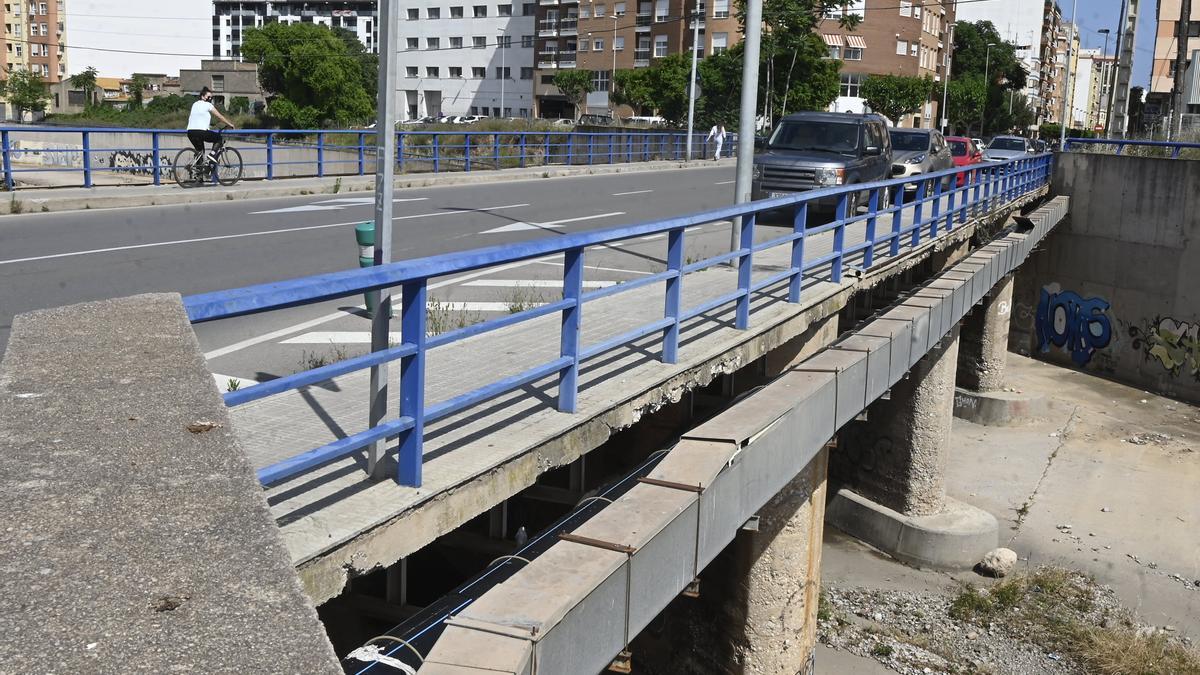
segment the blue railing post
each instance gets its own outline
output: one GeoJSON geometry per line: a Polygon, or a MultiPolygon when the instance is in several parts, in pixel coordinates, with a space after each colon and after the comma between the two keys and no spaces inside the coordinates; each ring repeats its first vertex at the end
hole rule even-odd
{"type": "Polygon", "coordinates": [[[550,164],[551,154],[551,145],[550,141],[551,137],[551,133],[543,133],[543,142],[542,165],[544,166],[550,164]]]}
{"type": "Polygon", "coordinates": [[[440,135],[436,133],[433,136],[432,148],[433,164],[434,173],[438,173],[440,168],[440,135]]]}
{"type": "Polygon", "coordinates": [[[736,308],[735,329],[743,330],[747,329],[749,325],[753,260],[754,233],[757,214],[752,213],[741,217],[740,248],[740,254],[738,268],[738,289],[740,293],[736,308]]]}
{"type": "Polygon", "coordinates": [[[839,195],[835,213],[835,219],[834,240],[832,250],[834,257],[831,263],[831,281],[835,283],[841,283],[843,270],[845,227],[849,211],[849,192],[844,192],[839,195]]]}
{"type": "Polygon", "coordinates": [[[494,156],[495,168],[498,169],[502,168],[501,165],[501,134],[498,132],[493,135],[494,156]]]}
{"type": "Polygon", "coordinates": [[[608,135],[608,159],[607,163],[611,165],[614,163],[613,143],[614,139],[614,134],[610,133],[608,135]]]}
{"type": "Polygon", "coordinates": [[[404,342],[416,346],[413,355],[402,357],[400,367],[400,416],[413,418],[413,426],[399,435],[398,468],[397,480],[402,486],[421,487],[422,481],[425,372],[426,342],[427,285],[425,280],[402,284],[401,319],[401,337],[404,342]]]}
{"type": "Polygon", "coordinates": [[[527,164],[527,138],[528,134],[524,131],[519,134],[520,162],[520,167],[525,168],[527,164]]]}
{"type": "Polygon", "coordinates": [[[5,130],[0,133],[0,146],[2,146],[3,156],[3,166],[5,185],[6,189],[10,191],[14,190],[15,184],[12,171],[11,158],[11,140],[9,131],[5,130]]]}
{"type": "Polygon", "coordinates": [[[325,136],[324,132],[317,132],[317,177],[324,177],[324,154],[325,136]]]}
{"type": "Polygon", "coordinates": [[[566,165],[570,166],[574,164],[573,157],[574,133],[567,133],[566,165]]]}
{"type": "Polygon", "coordinates": [[[899,254],[900,240],[903,227],[903,215],[904,201],[906,192],[905,185],[901,184],[895,188],[895,196],[893,201],[893,205],[896,210],[893,215],[891,241],[890,242],[890,254],[893,258],[899,254]]]}
{"type": "Polygon", "coordinates": [[[274,178],[274,134],[269,132],[268,131],[266,141],[266,179],[270,180],[274,178]]]}
{"type": "Polygon", "coordinates": [[[970,173],[970,180],[973,187],[972,212],[971,216],[978,216],[982,214],[983,203],[982,198],[982,189],[984,184],[983,179],[983,173],[977,169],[970,173]]]}
{"type": "Polygon", "coordinates": [[[398,132],[397,136],[395,166],[397,167],[398,172],[403,173],[406,171],[405,143],[406,135],[404,132],[398,132]]]}
{"type": "Polygon", "coordinates": [[[91,154],[90,141],[90,131],[82,131],[82,157],[84,177],[84,186],[89,188],[93,186],[92,179],[91,154]]]}
{"type": "Polygon", "coordinates": [[[678,276],[667,279],[664,314],[665,318],[673,321],[664,331],[662,359],[664,363],[673,364],[677,362],[680,331],[681,297],[683,274],[682,273],[685,229],[679,228],[670,231],[668,235],[667,266],[668,271],[673,272],[678,276]]]}
{"type": "Polygon", "coordinates": [[[464,163],[464,171],[469,172],[471,171],[471,133],[464,133],[464,143],[463,147],[464,163]]]}
{"type": "Polygon", "coordinates": [[[588,165],[593,165],[593,158],[594,140],[595,134],[588,133],[588,165]]]}
{"type": "Polygon", "coordinates": [[[365,174],[365,133],[358,133],[358,140],[357,157],[358,173],[360,176],[365,174]]]}
{"type": "Polygon", "coordinates": [[[924,179],[917,183],[916,193],[914,197],[914,212],[911,239],[911,245],[914,249],[919,245],[921,236],[922,218],[927,191],[927,183],[924,179]]]}
{"type": "Polygon", "coordinates": [[[152,159],[153,185],[161,185],[161,163],[160,140],[160,133],[156,131],[152,133],[152,159]]]}
{"type": "Polygon", "coordinates": [[[958,195],[957,180],[957,176],[949,176],[949,192],[947,198],[946,221],[945,229],[948,232],[953,229],[953,221],[956,214],[955,207],[958,195]]]}
{"type": "Polygon", "coordinates": [[[796,238],[792,240],[791,261],[791,270],[793,274],[790,280],[788,302],[793,303],[799,302],[802,289],[804,266],[804,245],[809,206],[807,202],[798,205],[794,216],[793,233],[796,238]]]}
{"type": "Polygon", "coordinates": [[[561,311],[560,355],[572,361],[560,371],[559,378],[558,410],[562,412],[572,413],[576,412],[580,356],[584,249],[580,247],[564,252],[563,299],[571,301],[572,305],[561,311]]]}
{"type": "Polygon", "coordinates": [[[942,204],[943,188],[943,180],[939,178],[934,182],[934,192],[931,211],[930,228],[930,238],[936,238],[938,234],[938,230],[942,204]]]}
{"type": "Polygon", "coordinates": [[[627,132],[624,135],[626,143],[626,163],[632,163],[633,159],[633,139],[632,135],[627,132]]]}
{"type": "Polygon", "coordinates": [[[868,217],[866,225],[865,241],[868,245],[864,252],[863,265],[864,269],[868,269],[872,266],[874,259],[877,218],[879,209],[880,195],[880,189],[886,190],[888,188],[877,188],[871,190],[869,199],[868,212],[868,217]]]}

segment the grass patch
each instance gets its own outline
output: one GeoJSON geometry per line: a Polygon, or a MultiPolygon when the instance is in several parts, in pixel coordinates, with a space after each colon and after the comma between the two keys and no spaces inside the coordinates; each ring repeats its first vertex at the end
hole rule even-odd
{"type": "Polygon", "coordinates": [[[515,314],[532,309],[548,302],[547,295],[539,290],[518,285],[514,287],[505,300],[509,314],[515,314]]]}
{"type": "Polygon", "coordinates": [[[302,372],[318,368],[349,359],[351,356],[345,346],[331,343],[327,349],[320,351],[303,351],[299,363],[299,369],[295,372],[302,372]]]}
{"type": "Polygon", "coordinates": [[[828,621],[833,618],[833,612],[824,590],[821,590],[818,597],[818,602],[817,617],[818,621],[828,621]]]}
{"type": "Polygon", "coordinates": [[[477,312],[465,310],[465,305],[456,306],[452,303],[445,303],[433,298],[427,303],[426,318],[426,331],[428,336],[437,335],[473,325],[483,321],[482,315],[477,312]]]}
{"type": "Polygon", "coordinates": [[[871,654],[877,657],[884,658],[891,657],[895,650],[891,645],[881,642],[874,645],[871,650],[871,654]]]}

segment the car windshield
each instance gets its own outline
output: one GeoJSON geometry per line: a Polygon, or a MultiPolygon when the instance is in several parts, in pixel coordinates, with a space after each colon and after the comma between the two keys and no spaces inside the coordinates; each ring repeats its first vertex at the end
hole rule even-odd
{"type": "Polygon", "coordinates": [[[859,128],[858,124],[801,120],[783,122],[771,136],[768,147],[772,149],[825,152],[856,156],[858,151],[859,128]]]}
{"type": "Polygon", "coordinates": [[[952,156],[959,157],[963,157],[968,155],[968,145],[965,141],[949,140],[948,144],[951,150],[952,156]]]}
{"type": "Polygon", "coordinates": [[[1016,151],[1024,152],[1026,149],[1025,141],[1023,139],[1009,138],[995,138],[988,148],[993,150],[1016,151]]]}
{"type": "Polygon", "coordinates": [[[918,133],[890,131],[890,135],[894,151],[900,152],[915,151],[929,151],[930,135],[918,133]]]}

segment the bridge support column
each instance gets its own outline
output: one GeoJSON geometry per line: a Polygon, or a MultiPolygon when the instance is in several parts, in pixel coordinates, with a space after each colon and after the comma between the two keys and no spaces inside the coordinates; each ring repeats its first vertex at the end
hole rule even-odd
{"type": "Polygon", "coordinates": [[[665,672],[692,675],[791,675],[812,673],[816,642],[816,627],[820,580],[819,576],[825,505],[828,449],[821,450],[807,467],[759,512],[755,530],[745,530],[702,572],[698,598],[679,597],[641,634],[632,647],[635,662],[648,666],[647,672],[665,672]]]}
{"type": "Polygon", "coordinates": [[[957,326],[911,369],[909,376],[894,386],[889,397],[869,406],[867,422],[855,422],[843,429],[830,471],[840,487],[828,504],[827,521],[900,560],[921,566],[950,569],[970,568],[998,541],[998,523],[991,514],[947,497],[944,480],[949,451],[959,345],[959,330],[957,326]]]}

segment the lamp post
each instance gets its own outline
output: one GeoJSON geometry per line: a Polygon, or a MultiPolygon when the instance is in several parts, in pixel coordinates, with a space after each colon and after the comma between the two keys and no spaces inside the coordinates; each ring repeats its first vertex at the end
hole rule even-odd
{"type": "Polygon", "coordinates": [[[948,85],[953,61],[954,43],[954,34],[956,23],[951,22],[948,27],[949,29],[949,52],[945,67],[943,86],[943,99],[940,112],[941,120],[941,130],[943,134],[946,134],[948,127],[948,85]]]}
{"type": "MultiPolygon", "coordinates": [[[[1106,93],[1101,102],[1107,112],[1107,101],[1111,99],[1111,91],[1107,75],[1102,77],[1102,92],[1106,93]]],[[[1109,39],[1111,33],[1110,29],[1104,28],[1097,32],[1105,36],[1104,48],[1102,55],[1107,62],[1107,51],[1109,39]]],[[[1104,128],[1107,136],[1109,123],[1106,111],[1104,122],[1104,128]]]]}
{"type": "Polygon", "coordinates": [[[990,51],[992,47],[996,46],[996,43],[988,43],[985,55],[985,76],[984,80],[985,88],[985,96],[983,104],[981,107],[980,125],[980,137],[982,138],[985,134],[985,118],[986,108],[988,101],[990,89],[989,75],[990,63],[990,51]]]}

